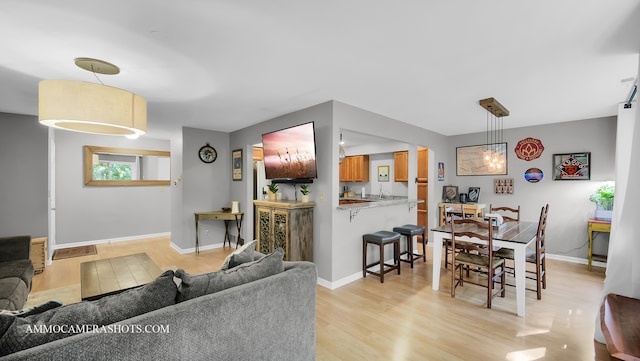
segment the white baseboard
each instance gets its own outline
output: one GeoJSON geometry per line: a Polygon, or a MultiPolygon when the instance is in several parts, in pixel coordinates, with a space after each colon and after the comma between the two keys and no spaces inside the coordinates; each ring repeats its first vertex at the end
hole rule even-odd
{"type": "MultiPolygon", "coordinates": [[[[183,254],[195,253],[196,251],[195,247],[191,247],[186,249],[181,248],[174,243],[170,241],[170,247],[177,251],[178,253],[183,254]]],[[[199,247],[199,250],[202,251],[220,248],[223,248],[224,244],[222,243],[218,243],[216,244],[208,245],[199,247]]]]}
{"type": "MultiPolygon", "coordinates": [[[[336,281],[332,282],[326,280],[318,277],[318,285],[329,289],[334,290],[357,280],[362,278],[362,271],[356,273],[342,278],[336,281]]],[[[587,265],[589,260],[580,258],[558,255],[547,253],[547,257],[550,259],[566,262],[587,265]]],[[[594,261],[593,260],[592,265],[598,267],[606,267],[606,262],[594,261]]],[[[376,271],[379,269],[379,265],[375,267],[371,267],[371,269],[376,271]]],[[[394,262],[391,258],[387,263],[394,262]]]]}
{"type": "Polygon", "coordinates": [[[141,235],[124,237],[104,239],[100,240],[94,240],[55,245],[52,247],[54,250],[68,248],[83,246],[92,245],[105,244],[144,239],[149,238],[169,236],[171,235],[171,232],[164,232],[162,233],[149,234],[141,235]]]}

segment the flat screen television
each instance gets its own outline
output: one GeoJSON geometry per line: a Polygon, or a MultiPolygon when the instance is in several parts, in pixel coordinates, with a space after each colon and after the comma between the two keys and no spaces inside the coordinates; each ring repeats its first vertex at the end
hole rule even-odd
{"type": "Polygon", "coordinates": [[[310,122],[280,130],[268,133],[262,134],[262,140],[264,155],[265,174],[266,178],[276,182],[307,183],[311,183],[313,178],[317,178],[316,157],[315,134],[314,122],[310,122]]]}

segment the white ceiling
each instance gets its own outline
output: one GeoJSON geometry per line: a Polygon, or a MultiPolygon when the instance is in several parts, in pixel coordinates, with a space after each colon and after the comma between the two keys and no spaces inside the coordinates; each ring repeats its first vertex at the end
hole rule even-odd
{"type": "Polygon", "coordinates": [[[506,128],[615,115],[618,103],[626,101],[637,73],[640,48],[640,2],[636,0],[549,0],[531,1],[483,0],[432,1],[422,0],[269,0],[120,0],[98,1],[76,0],[2,0],[0,18],[0,112],[37,115],[37,85],[41,79],[71,79],[96,82],[94,75],[73,65],[76,57],[94,57],[119,65],[121,74],[100,76],[101,82],[138,93],[148,100],[148,136],[163,138],[182,125],[228,132],[333,99],[447,135],[485,131],[485,113],[477,101],[493,96],[512,112],[504,121],[506,128]]]}

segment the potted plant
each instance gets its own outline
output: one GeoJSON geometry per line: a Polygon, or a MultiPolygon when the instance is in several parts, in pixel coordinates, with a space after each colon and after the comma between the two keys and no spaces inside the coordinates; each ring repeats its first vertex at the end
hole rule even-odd
{"type": "Polygon", "coordinates": [[[603,220],[611,220],[615,190],[615,186],[611,184],[604,184],[597,189],[588,199],[596,204],[596,210],[595,215],[596,219],[603,220]]]}
{"type": "Polygon", "coordinates": [[[277,183],[271,183],[269,186],[269,192],[268,199],[271,200],[275,200],[277,199],[278,185],[277,183]]]}
{"type": "Polygon", "coordinates": [[[304,184],[300,186],[300,191],[302,195],[301,200],[303,202],[309,202],[309,196],[310,190],[307,184],[304,184]]]}

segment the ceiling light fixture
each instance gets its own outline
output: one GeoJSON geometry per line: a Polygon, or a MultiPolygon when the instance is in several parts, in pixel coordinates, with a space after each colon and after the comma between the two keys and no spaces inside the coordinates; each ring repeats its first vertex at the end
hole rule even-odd
{"type": "Polygon", "coordinates": [[[509,115],[509,111],[494,98],[487,98],[479,101],[480,105],[487,110],[486,150],[483,153],[483,163],[488,166],[490,170],[501,170],[506,161],[506,148],[500,147],[504,140],[503,137],[503,122],[502,118],[509,115]]]}
{"type": "MultiPolygon", "coordinates": [[[[146,100],[140,96],[125,90],[104,85],[98,78],[101,84],[67,80],[44,80],[39,83],[39,122],[44,125],[64,130],[105,135],[118,135],[133,138],[146,133],[147,113],[147,107],[146,100]]],[[[88,58],[77,58],[74,63],[81,68],[93,72],[97,79],[96,73],[112,75],[119,73],[119,67],[104,61],[88,58]]]]}

